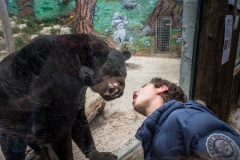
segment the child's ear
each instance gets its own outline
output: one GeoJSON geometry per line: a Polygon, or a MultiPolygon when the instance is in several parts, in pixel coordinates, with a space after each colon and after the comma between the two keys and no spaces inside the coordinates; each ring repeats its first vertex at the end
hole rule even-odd
{"type": "Polygon", "coordinates": [[[168,91],[168,87],[164,85],[160,86],[162,87],[156,88],[157,92],[157,94],[160,94],[166,92],[164,91],[168,91]]]}

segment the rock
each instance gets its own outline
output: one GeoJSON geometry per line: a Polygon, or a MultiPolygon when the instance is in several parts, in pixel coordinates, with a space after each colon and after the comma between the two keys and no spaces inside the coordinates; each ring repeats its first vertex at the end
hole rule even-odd
{"type": "Polygon", "coordinates": [[[123,23],[119,23],[117,27],[117,29],[114,33],[114,41],[117,41],[119,38],[120,42],[120,46],[122,45],[124,41],[129,41],[127,42],[132,43],[134,39],[131,32],[123,23]]]}
{"type": "Polygon", "coordinates": [[[60,32],[60,34],[70,34],[71,32],[71,28],[67,27],[63,27],[60,32]]]}
{"type": "Polygon", "coordinates": [[[111,32],[112,31],[108,28],[107,28],[103,31],[107,33],[111,32]]]}
{"type": "Polygon", "coordinates": [[[144,32],[148,32],[152,29],[151,28],[148,24],[146,27],[141,30],[144,32]]]}
{"type": "Polygon", "coordinates": [[[15,21],[11,21],[10,23],[11,27],[15,27],[16,25],[15,21]]]}
{"type": "Polygon", "coordinates": [[[21,29],[25,28],[26,27],[28,26],[25,24],[20,24],[19,27],[21,29]]]}
{"type": "Polygon", "coordinates": [[[59,25],[55,25],[54,24],[53,29],[60,29],[62,27],[59,25]]]}
{"type": "Polygon", "coordinates": [[[116,29],[119,23],[123,23],[126,27],[128,24],[128,19],[129,18],[125,17],[118,12],[116,12],[113,16],[111,22],[111,26],[115,27],[116,29]]]}
{"type": "Polygon", "coordinates": [[[136,0],[123,0],[121,4],[121,6],[127,10],[132,10],[133,9],[138,5],[138,1],[136,0]]]}
{"type": "Polygon", "coordinates": [[[150,46],[151,44],[151,42],[149,41],[145,41],[144,44],[146,46],[150,46]]]}
{"type": "Polygon", "coordinates": [[[41,34],[46,35],[51,35],[51,31],[52,27],[44,27],[43,30],[40,31],[41,34]]]}
{"type": "Polygon", "coordinates": [[[23,33],[17,33],[19,34],[14,34],[13,37],[14,38],[21,36],[23,33]]]}
{"type": "Polygon", "coordinates": [[[40,35],[32,35],[31,38],[31,40],[39,36],[40,35]]]}
{"type": "Polygon", "coordinates": [[[178,38],[177,37],[176,43],[182,43],[182,37],[178,38]]]}

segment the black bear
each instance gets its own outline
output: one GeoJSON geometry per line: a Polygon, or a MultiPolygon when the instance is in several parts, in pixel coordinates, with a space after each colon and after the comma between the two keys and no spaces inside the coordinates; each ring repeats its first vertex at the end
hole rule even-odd
{"type": "Polygon", "coordinates": [[[86,88],[89,87],[95,92],[99,93],[104,100],[109,101],[122,96],[125,85],[126,71],[125,61],[131,57],[130,51],[119,51],[109,47],[105,42],[94,36],[86,34],[70,34],[68,35],[56,35],[42,36],[35,39],[21,49],[9,55],[0,62],[0,118],[1,148],[6,160],[25,160],[25,155],[26,147],[29,146],[36,152],[42,153],[43,157],[48,160],[52,159],[69,160],[73,159],[72,146],[72,140],[74,141],[87,158],[97,160],[110,160],[118,158],[109,152],[100,152],[96,150],[89,126],[86,117],[84,108],[86,88]]]}

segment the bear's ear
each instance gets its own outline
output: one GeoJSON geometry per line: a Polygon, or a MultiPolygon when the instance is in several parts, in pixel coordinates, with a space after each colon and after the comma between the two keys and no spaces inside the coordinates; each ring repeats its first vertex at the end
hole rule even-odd
{"type": "Polygon", "coordinates": [[[123,56],[125,60],[125,61],[129,59],[131,57],[131,53],[127,50],[130,49],[126,46],[125,42],[120,48],[120,52],[121,51],[123,56]]]}
{"type": "Polygon", "coordinates": [[[125,61],[129,59],[130,59],[131,55],[130,51],[122,51],[122,54],[125,61]]]}

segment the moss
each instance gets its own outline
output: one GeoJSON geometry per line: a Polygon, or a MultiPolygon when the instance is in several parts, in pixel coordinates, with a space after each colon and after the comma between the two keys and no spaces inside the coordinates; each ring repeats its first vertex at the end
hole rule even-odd
{"type": "Polygon", "coordinates": [[[4,31],[0,30],[0,37],[4,37],[3,32],[4,31]]]}
{"type": "Polygon", "coordinates": [[[59,34],[60,33],[60,29],[52,29],[54,28],[50,29],[50,33],[53,35],[59,34]]]}
{"type": "MultiPolygon", "coordinates": [[[[24,18],[24,19],[16,17],[12,17],[12,18],[16,24],[16,26],[12,27],[12,34],[21,34],[21,36],[18,36],[14,38],[15,49],[18,50],[31,41],[30,40],[31,35],[35,35],[36,34],[40,35],[40,31],[45,27],[53,26],[57,24],[62,25],[57,19],[44,19],[40,20],[35,18],[36,17],[30,17],[31,16],[24,18]],[[27,26],[21,30],[18,26],[21,24],[26,24],[27,26]]],[[[51,34],[58,34],[60,31],[60,29],[51,29],[51,34]]],[[[0,32],[0,36],[2,34],[4,34],[0,32]]]]}
{"type": "Polygon", "coordinates": [[[26,44],[21,36],[19,36],[15,38],[14,39],[15,50],[19,50],[21,48],[26,44]]]}
{"type": "Polygon", "coordinates": [[[15,50],[19,50],[20,49],[28,43],[30,42],[30,36],[32,35],[27,34],[23,34],[23,32],[20,36],[16,36],[14,39],[14,42],[15,50]]]}
{"type": "Polygon", "coordinates": [[[20,33],[20,30],[18,26],[14,26],[13,28],[12,26],[12,34],[16,34],[20,33]]]}

